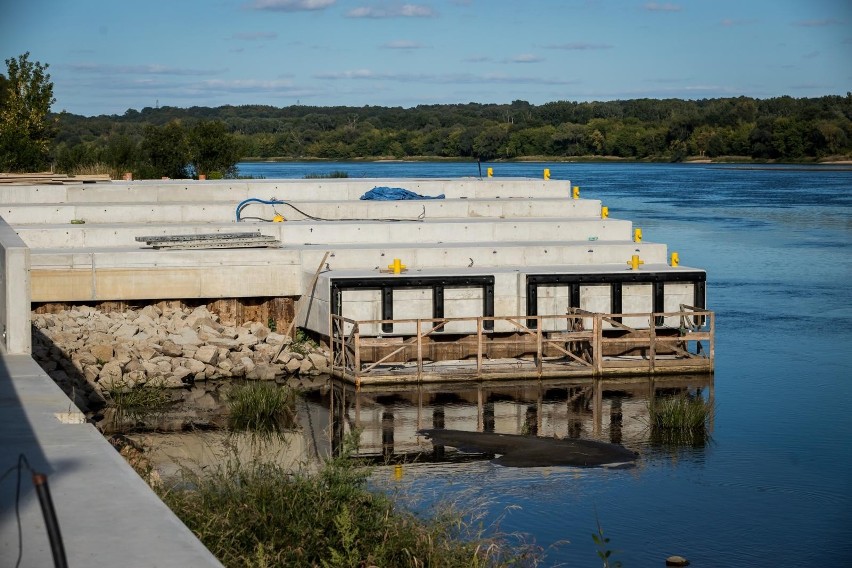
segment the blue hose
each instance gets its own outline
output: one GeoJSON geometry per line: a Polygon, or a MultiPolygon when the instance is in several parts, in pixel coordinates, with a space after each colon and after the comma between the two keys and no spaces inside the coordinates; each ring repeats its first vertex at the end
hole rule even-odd
{"type": "Polygon", "coordinates": [[[236,222],[240,222],[240,214],[243,207],[249,203],[254,202],[271,205],[280,204],[283,202],[274,198],[271,200],[264,200],[257,198],[248,198],[239,203],[236,208],[236,222]]]}

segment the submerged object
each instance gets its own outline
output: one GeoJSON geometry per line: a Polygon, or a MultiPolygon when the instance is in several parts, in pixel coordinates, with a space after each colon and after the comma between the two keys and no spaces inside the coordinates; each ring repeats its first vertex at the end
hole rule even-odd
{"type": "Polygon", "coordinates": [[[515,467],[567,466],[588,467],[631,467],[638,457],[637,453],[620,445],[592,440],[548,438],[533,436],[502,434],[439,429],[422,429],[418,433],[428,438],[434,446],[451,446],[461,451],[500,455],[493,462],[501,465],[515,467]]]}

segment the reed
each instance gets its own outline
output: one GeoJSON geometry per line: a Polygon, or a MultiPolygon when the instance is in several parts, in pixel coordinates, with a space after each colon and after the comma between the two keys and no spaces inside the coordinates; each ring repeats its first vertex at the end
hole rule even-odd
{"type": "Polygon", "coordinates": [[[666,429],[681,429],[692,430],[705,428],[713,410],[710,403],[697,396],[678,395],[657,400],[649,409],[652,427],[666,429]]]}
{"type": "Polygon", "coordinates": [[[110,388],[107,392],[114,406],[118,411],[143,413],[160,410],[171,402],[171,397],[166,388],[155,384],[131,387],[123,384],[117,384],[110,388]]]}
{"type": "Polygon", "coordinates": [[[335,170],[330,172],[324,173],[309,173],[304,176],[304,179],[325,179],[344,178],[348,178],[349,176],[348,172],[339,170],[335,170]]]}
{"type": "Polygon", "coordinates": [[[293,427],[295,422],[295,390],[267,382],[260,383],[254,382],[234,385],[230,390],[228,394],[227,404],[229,412],[229,426],[232,430],[241,431],[249,431],[257,433],[277,433],[293,427]]]}
{"type": "Polygon", "coordinates": [[[707,425],[712,415],[713,409],[711,403],[698,396],[692,396],[681,394],[654,401],[649,407],[649,412],[651,432],[651,442],[658,445],[677,446],[703,446],[708,439],[707,425]]]}
{"type": "Polygon", "coordinates": [[[534,566],[539,559],[496,538],[485,538],[476,523],[466,523],[462,515],[449,508],[432,520],[424,521],[413,514],[395,507],[391,498],[385,494],[368,490],[369,469],[345,455],[326,462],[318,473],[311,474],[289,471],[276,464],[256,461],[248,464],[232,462],[211,473],[185,472],[181,479],[158,490],[165,502],[225,566],[322,566],[327,568],[361,566],[440,566],[534,566]]]}
{"type": "Polygon", "coordinates": [[[95,175],[108,174],[113,179],[121,179],[123,172],[114,167],[102,162],[96,162],[96,163],[85,165],[79,165],[66,172],[70,175],[76,176],[83,175],[95,175]]]}

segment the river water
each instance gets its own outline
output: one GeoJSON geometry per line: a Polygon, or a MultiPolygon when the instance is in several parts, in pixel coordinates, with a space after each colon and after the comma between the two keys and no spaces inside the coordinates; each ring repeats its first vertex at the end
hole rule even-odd
{"type": "MultiPolygon", "coordinates": [[[[852,197],[852,169],[822,166],[804,167],[685,164],[490,164],[496,177],[541,177],[543,168],[550,168],[552,179],[571,180],[586,198],[601,199],[613,218],[631,219],[648,241],[663,242],[680,255],[681,264],[708,270],[707,306],[717,314],[716,371],[712,385],[690,383],[690,392],[712,397],[715,408],[711,439],[697,446],[653,452],[643,446],[642,433],[632,422],[641,421],[642,388],[606,394],[602,437],[613,436],[613,414],[618,407],[618,438],[644,452],[636,468],[625,470],[558,468],[509,469],[484,460],[455,463],[430,463],[378,472],[402,496],[416,496],[424,509],[434,499],[482,503],[487,527],[497,521],[501,532],[523,534],[547,551],[546,565],[600,566],[591,536],[600,521],[616,560],[627,566],[661,566],[670,554],[684,555],[695,566],[852,566],[852,330],[852,197]]],[[[269,178],[300,178],[309,173],[347,172],[349,176],[390,178],[479,176],[477,163],[391,163],[240,163],[240,174],[269,178]]],[[[440,402],[450,427],[454,401],[470,405],[470,396],[429,397],[416,411],[428,413],[440,402]]],[[[370,398],[386,412],[410,404],[397,395],[370,398]]],[[[555,415],[540,422],[543,434],[564,434],[567,426],[555,415]]],[[[572,391],[556,389],[556,400],[572,391]]],[[[542,395],[545,411],[552,393],[542,395]]]]}

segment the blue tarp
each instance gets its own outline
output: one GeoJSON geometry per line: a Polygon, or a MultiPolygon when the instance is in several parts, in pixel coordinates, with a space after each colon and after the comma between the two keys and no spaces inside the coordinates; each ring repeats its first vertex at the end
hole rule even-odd
{"type": "Polygon", "coordinates": [[[437,196],[424,196],[402,188],[397,188],[378,186],[370,190],[360,197],[361,200],[381,200],[385,201],[398,200],[413,200],[436,199],[444,199],[446,195],[442,194],[437,196]]]}

